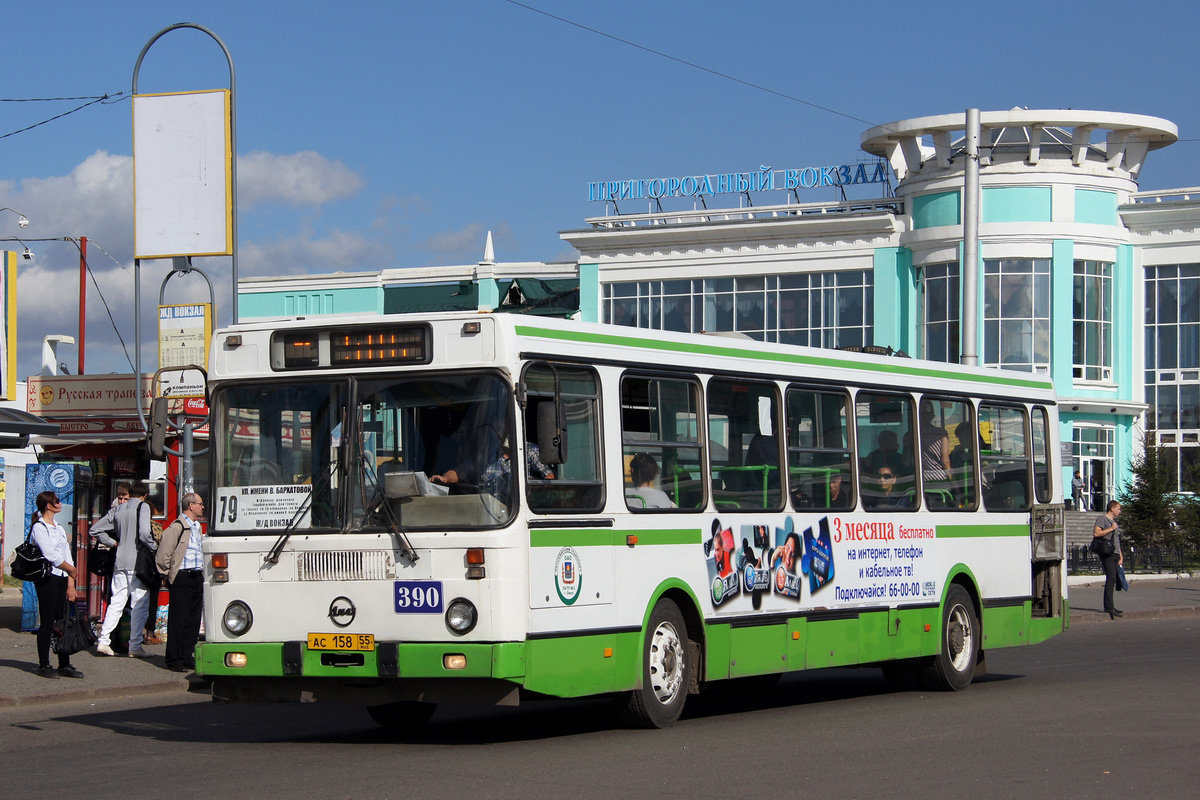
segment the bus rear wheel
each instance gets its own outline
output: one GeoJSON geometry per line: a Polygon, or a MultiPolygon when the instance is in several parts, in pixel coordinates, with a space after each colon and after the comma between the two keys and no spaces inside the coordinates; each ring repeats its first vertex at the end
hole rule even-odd
{"type": "Polygon", "coordinates": [[[940,648],[926,668],[921,681],[928,690],[958,691],[967,687],[972,681],[980,648],[980,628],[974,605],[967,591],[961,585],[953,584],[948,591],[944,606],[940,648]]]}
{"type": "Polygon", "coordinates": [[[672,726],[678,719],[683,709],[694,664],[690,664],[686,622],[675,603],[667,599],[660,599],[651,613],[644,646],[642,662],[642,685],[624,697],[621,710],[624,721],[630,726],[645,728],[664,728],[672,726]]]}
{"type": "Polygon", "coordinates": [[[400,733],[422,727],[432,716],[436,708],[436,704],[417,702],[396,702],[380,705],[368,706],[367,711],[373,721],[385,728],[400,733]]]}

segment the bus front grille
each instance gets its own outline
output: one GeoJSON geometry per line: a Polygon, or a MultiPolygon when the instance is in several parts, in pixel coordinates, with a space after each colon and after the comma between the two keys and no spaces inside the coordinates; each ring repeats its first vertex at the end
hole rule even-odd
{"type": "Polygon", "coordinates": [[[391,553],[384,551],[317,551],[297,553],[297,581],[344,581],[393,579],[396,575],[391,553]]]}

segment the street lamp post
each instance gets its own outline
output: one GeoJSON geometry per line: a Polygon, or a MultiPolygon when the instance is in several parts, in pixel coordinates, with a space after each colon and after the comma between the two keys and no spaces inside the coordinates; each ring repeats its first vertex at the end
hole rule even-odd
{"type": "Polygon", "coordinates": [[[18,226],[22,228],[26,228],[30,225],[28,218],[23,214],[9,207],[2,207],[0,211],[10,211],[18,216],[18,226]]]}

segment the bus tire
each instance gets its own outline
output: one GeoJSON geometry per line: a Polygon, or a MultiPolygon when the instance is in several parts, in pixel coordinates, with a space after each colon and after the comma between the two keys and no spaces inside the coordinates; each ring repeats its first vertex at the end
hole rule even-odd
{"type": "Polygon", "coordinates": [[[974,605],[968,593],[961,585],[952,584],[948,592],[944,606],[940,646],[938,654],[933,657],[922,676],[922,682],[927,690],[958,691],[967,687],[972,681],[981,644],[979,624],[974,605]]]}
{"type": "Polygon", "coordinates": [[[665,597],[657,602],[650,617],[643,650],[641,687],[624,696],[621,709],[624,722],[631,727],[648,728],[664,728],[672,726],[680,717],[687,695],[689,682],[694,665],[690,662],[686,622],[675,603],[665,597]]]}
{"type": "Polygon", "coordinates": [[[432,716],[437,707],[435,703],[411,702],[397,702],[367,707],[367,711],[373,721],[385,728],[400,733],[422,727],[432,716]]]}

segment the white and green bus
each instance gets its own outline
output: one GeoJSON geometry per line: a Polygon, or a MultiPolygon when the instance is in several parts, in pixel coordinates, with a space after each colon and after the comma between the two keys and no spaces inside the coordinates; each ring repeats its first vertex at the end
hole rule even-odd
{"type": "Polygon", "coordinates": [[[875,665],[896,683],[955,690],[968,686],[990,648],[1035,644],[1065,629],[1068,617],[1057,418],[1053,388],[1046,377],[893,357],[501,314],[448,314],[245,323],[216,333],[210,358],[211,492],[205,551],[205,641],[197,646],[197,669],[220,699],[257,702],[330,701],[362,704],[383,725],[421,725],[440,703],[517,704],[522,698],[614,696],[630,724],[661,728],[677,721],[687,696],[718,681],[832,666],[875,665]]]}

